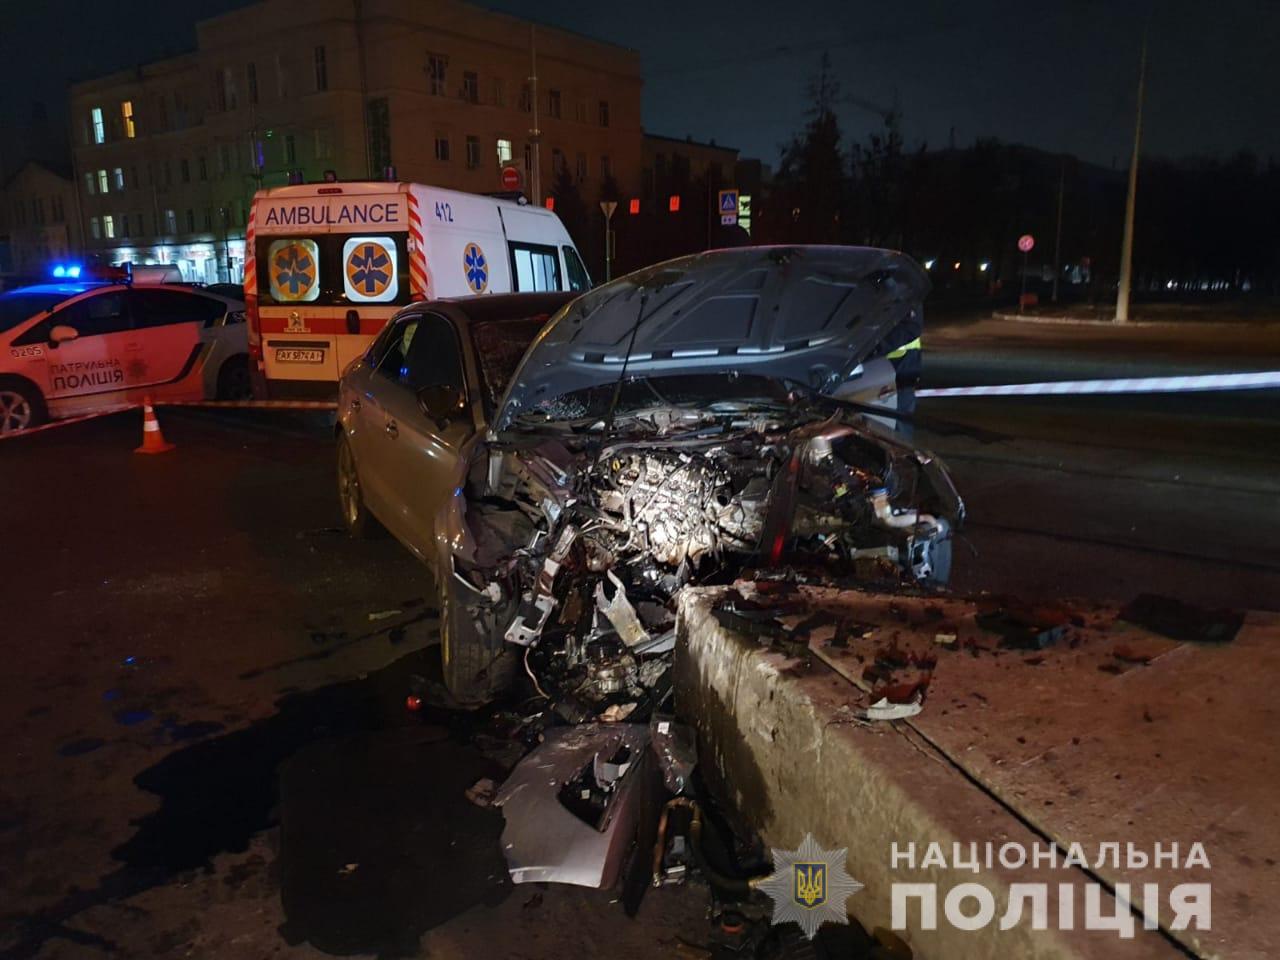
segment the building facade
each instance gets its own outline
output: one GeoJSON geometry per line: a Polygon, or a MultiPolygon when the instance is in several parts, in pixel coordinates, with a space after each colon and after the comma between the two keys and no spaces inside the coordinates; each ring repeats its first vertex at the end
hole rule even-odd
{"type": "Polygon", "coordinates": [[[28,278],[42,275],[53,262],[66,259],[82,248],[83,240],[79,230],[78,199],[74,183],[70,178],[31,160],[17,170],[0,188],[0,277],[28,278]]]}
{"type": "Polygon", "coordinates": [[[104,262],[177,263],[189,280],[239,282],[242,275],[244,226],[254,190],[288,182],[291,171],[315,181],[331,170],[340,179],[380,178],[389,166],[399,178],[474,192],[501,190],[500,168],[513,165],[522,173],[523,191],[537,202],[548,192],[558,169],[569,169],[584,199],[592,204],[604,182],[613,178],[624,191],[638,190],[641,182],[640,65],[637,52],[451,0],[316,0],[303,6],[289,0],[268,0],[198,24],[195,52],[73,86],[71,97],[73,158],[87,248],[104,262]]]}

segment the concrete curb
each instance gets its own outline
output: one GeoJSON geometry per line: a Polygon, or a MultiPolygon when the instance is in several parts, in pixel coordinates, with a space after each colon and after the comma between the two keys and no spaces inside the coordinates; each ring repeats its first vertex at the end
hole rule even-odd
{"type": "Polygon", "coordinates": [[[1124,330],[1132,328],[1194,329],[1210,329],[1243,327],[1249,329],[1266,328],[1280,328],[1280,321],[1198,321],[1194,320],[1176,321],[1129,321],[1120,325],[1113,320],[1080,318],[1065,316],[1047,316],[993,311],[990,319],[1008,322],[1066,326],[1085,326],[1116,330],[1124,330]]]}

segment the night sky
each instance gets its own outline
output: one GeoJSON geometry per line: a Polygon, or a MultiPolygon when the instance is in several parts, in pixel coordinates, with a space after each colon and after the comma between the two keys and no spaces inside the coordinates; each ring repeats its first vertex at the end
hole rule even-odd
{"type": "MultiPolygon", "coordinates": [[[[990,135],[1123,167],[1127,162],[1143,21],[1152,13],[1144,150],[1169,157],[1231,153],[1242,148],[1280,159],[1280,123],[1276,122],[1280,72],[1280,4],[1272,0],[1023,0],[902,0],[892,4],[862,0],[815,0],[794,4],[717,0],[591,4],[576,0],[489,0],[486,6],[522,15],[535,8],[538,20],[637,48],[644,58],[644,126],[654,133],[714,140],[776,164],[779,146],[802,122],[805,83],[827,49],[847,99],[839,115],[847,136],[860,139],[880,123],[872,111],[854,102],[901,109],[908,145],[946,146],[952,134],[960,146],[990,135]]],[[[42,4],[0,0],[0,35],[6,39],[0,91],[0,166],[19,160],[12,132],[22,128],[35,100],[45,101],[54,124],[65,129],[67,83],[191,48],[195,20],[246,4],[244,0],[128,0],[42,4]]]]}

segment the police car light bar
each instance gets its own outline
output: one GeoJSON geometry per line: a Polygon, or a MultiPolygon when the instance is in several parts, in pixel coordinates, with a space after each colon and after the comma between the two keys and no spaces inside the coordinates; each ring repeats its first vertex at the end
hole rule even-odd
{"type": "Polygon", "coordinates": [[[73,264],[57,264],[52,267],[52,277],[59,279],[79,279],[82,270],[81,265],[72,263],[73,264]]]}

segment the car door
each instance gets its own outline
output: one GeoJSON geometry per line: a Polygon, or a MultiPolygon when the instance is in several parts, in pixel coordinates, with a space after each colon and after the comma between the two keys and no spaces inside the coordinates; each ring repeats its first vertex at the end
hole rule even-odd
{"type": "Polygon", "coordinates": [[[474,431],[459,336],[452,322],[440,313],[424,313],[419,320],[397,381],[380,392],[381,411],[384,418],[380,439],[383,453],[378,460],[385,465],[385,475],[397,525],[405,531],[399,536],[423,561],[434,563],[435,520],[442,507],[453,494],[460,447],[474,431]],[[417,394],[425,387],[448,386],[464,398],[458,416],[442,421],[432,419],[420,407],[417,394]]]}
{"type": "Polygon", "coordinates": [[[339,399],[339,413],[355,459],[363,496],[371,511],[399,540],[408,541],[408,530],[399,506],[392,495],[390,473],[397,468],[394,459],[397,449],[386,443],[387,414],[384,405],[389,394],[401,388],[405,373],[407,355],[420,319],[418,315],[400,316],[385,328],[370,348],[362,362],[346,374],[341,383],[339,399]]]}
{"type": "Polygon", "coordinates": [[[206,325],[226,311],[221,302],[198,294],[172,289],[134,287],[128,294],[136,337],[128,346],[136,373],[130,380],[132,386],[146,388],[156,396],[169,399],[198,400],[206,399],[202,368],[212,341],[202,336],[206,325]]]}
{"type": "Polygon", "coordinates": [[[45,394],[54,415],[65,416],[126,402],[131,379],[137,372],[131,347],[135,340],[125,289],[118,288],[105,290],[75,301],[57,310],[18,340],[24,343],[39,341],[47,344],[45,394]],[[50,339],[51,331],[60,325],[76,330],[76,338],[55,344],[50,339]]]}

